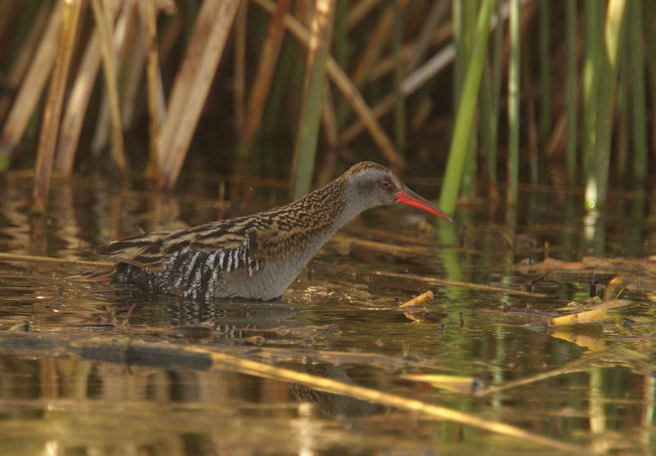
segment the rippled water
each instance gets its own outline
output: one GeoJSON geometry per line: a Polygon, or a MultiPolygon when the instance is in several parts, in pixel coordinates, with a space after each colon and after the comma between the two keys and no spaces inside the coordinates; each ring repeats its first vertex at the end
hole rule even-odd
{"type": "MultiPolygon", "coordinates": [[[[589,274],[534,282],[531,295],[514,294],[540,274],[522,274],[515,265],[552,257],[576,262],[585,256],[645,258],[654,253],[654,210],[638,195],[615,195],[607,212],[594,217],[583,213],[580,194],[544,188],[524,192],[517,210],[493,209],[483,200],[459,208],[452,226],[406,207],[383,207],[364,214],[331,241],[280,300],[265,303],[234,300],[201,304],[170,297],[151,297],[133,289],[70,279],[71,275],[94,269],[92,247],[136,232],[196,224],[253,212],[286,202],[282,190],[252,183],[227,183],[229,201],[216,200],[223,181],[197,178],[176,196],[165,197],[148,192],[144,185],[121,186],[98,179],[55,182],[47,217],[31,217],[29,211],[30,181],[10,175],[0,187],[0,252],[72,260],[67,263],[0,258],[0,444],[3,454],[143,454],[160,455],[235,454],[418,454],[562,454],[554,442],[618,454],[649,454],[654,451],[654,304],[649,286],[622,294],[632,305],[610,314],[605,321],[570,330],[546,331],[542,323],[572,300],[586,300],[593,277],[589,274]],[[283,377],[287,370],[467,413],[478,419],[511,425],[537,436],[551,438],[552,443],[498,434],[475,425],[436,418],[350,393],[344,394],[283,377]],[[400,378],[408,374],[438,374],[475,379],[459,391],[400,378]],[[429,289],[436,296],[424,306],[408,310],[397,305],[429,289]],[[508,290],[476,290],[459,284],[435,285],[434,278],[488,285],[508,290]],[[235,359],[281,368],[280,372],[253,371],[253,367],[230,365],[235,359]]],[[[434,195],[438,189],[414,185],[419,194],[434,195]]]]}

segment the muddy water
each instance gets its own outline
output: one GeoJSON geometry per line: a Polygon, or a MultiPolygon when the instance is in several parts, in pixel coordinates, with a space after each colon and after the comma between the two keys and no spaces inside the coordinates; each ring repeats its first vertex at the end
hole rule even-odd
{"type": "MultiPolygon", "coordinates": [[[[0,188],[0,252],[70,260],[0,259],[0,453],[16,455],[121,454],[182,455],[240,454],[417,454],[563,454],[561,445],[616,454],[650,454],[655,450],[653,412],[656,395],[653,297],[648,285],[621,293],[632,304],[605,316],[605,320],[567,330],[547,330],[543,324],[569,302],[586,300],[593,280],[602,292],[608,277],[583,273],[534,281],[542,274],[519,271],[518,264],[538,263],[547,256],[577,262],[585,256],[645,258],[654,253],[654,211],[637,195],[615,195],[607,212],[592,216],[581,211],[581,194],[542,188],[524,192],[517,210],[492,209],[482,200],[460,208],[451,226],[406,207],[382,207],[362,215],[328,244],[281,299],[267,303],[233,300],[201,304],[170,297],[151,297],[131,288],[77,280],[70,276],[96,268],[93,246],[140,231],[189,225],[255,212],[285,202],[282,190],[251,183],[244,185],[227,184],[228,193],[242,196],[225,202],[215,197],[223,181],[197,178],[175,197],[157,196],[141,185],[124,186],[96,179],[56,182],[46,218],[29,216],[30,181],[11,175],[0,188]],[[369,397],[364,401],[360,390],[334,394],[332,384],[360,387],[393,397],[454,410],[489,423],[504,423],[530,434],[512,437],[464,420],[445,419],[369,397]],[[430,289],[435,298],[418,308],[398,308],[399,304],[430,289]],[[328,387],[289,379],[287,371],[330,380],[328,387]],[[411,374],[447,375],[437,386],[404,378],[411,374]],[[236,359],[281,369],[266,374],[257,367],[231,364],[236,359]],[[458,282],[438,283],[434,278],[496,287],[482,290],[458,282]]],[[[414,188],[428,197],[438,189],[415,184],[414,188]]]]}

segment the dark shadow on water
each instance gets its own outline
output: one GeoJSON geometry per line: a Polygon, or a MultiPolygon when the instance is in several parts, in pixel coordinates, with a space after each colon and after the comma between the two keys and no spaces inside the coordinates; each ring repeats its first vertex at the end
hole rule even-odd
{"type": "MultiPolygon", "coordinates": [[[[319,391],[316,389],[296,384],[288,385],[290,390],[296,398],[302,401],[314,404],[321,413],[328,417],[344,419],[351,418],[378,413],[383,413],[388,410],[387,408],[376,404],[346,396],[319,391]]],[[[347,374],[343,367],[323,363],[312,363],[314,364],[304,365],[294,364],[285,366],[299,371],[353,385],[355,383],[347,374]]]]}

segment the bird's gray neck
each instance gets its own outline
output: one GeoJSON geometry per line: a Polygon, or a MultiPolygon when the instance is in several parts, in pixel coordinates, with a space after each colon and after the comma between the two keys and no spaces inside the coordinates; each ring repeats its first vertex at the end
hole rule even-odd
{"type": "Polygon", "coordinates": [[[316,193],[323,193],[322,197],[325,199],[324,207],[332,207],[329,223],[325,233],[327,237],[324,242],[340,229],[352,221],[357,216],[365,210],[376,205],[372,205],[357,194],[357,190],[346,179],[339,179],[316,191],[316,193]]]}

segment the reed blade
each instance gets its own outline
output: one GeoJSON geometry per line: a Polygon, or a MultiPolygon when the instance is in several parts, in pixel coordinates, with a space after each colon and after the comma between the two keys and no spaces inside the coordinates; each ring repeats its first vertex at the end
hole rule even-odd
{"type": "Polygon", "coordinates": [[[625,0],[609,0],[603,32],[603,46],[602,51],[598,56],[600,60],[598,64],[599,72],[599,86],[596,124],[589,165],[585,193],[585,204],[587,209],[594,210],[606,204],[610,161],[610,154],[613,113],[618,71],[618,53],[623,34],[626,4],[625,0]]]}
{"type": "Polygon", "coordinates": [[[45,211],[49,190],[56,144],[59,131],[60,119],[70,64],[78,25],[81,6],[80,0],[69,0],[64,2],[62,19],[56,59],[48,94],[41,131],[37,156],[33,194],[32,209],[33,213],[41,213],[45,211]]]}
{"type": "Polygon", "coordinates": [[[311,33],[306,64],[306,77],[305,77],[299,129],[295,149],[292,175],[293,179],[293,194],[295,200],[308,193],[310,189],[314,172],[314,165],[325,87],[326,66],[330,50],[335,4],[334,0],[318,0],[315,4],[314,12],[311,24],[311,33]]]}
{"type": "Polygon", "coordinates": [[[508,157],[507,170],[508,174],[507,179],[508,185],[506,198],[507,204],[516,204],[518,199],[519,161],[520,124],[519,124],[520,90],[520,1],[518,0],[510,0],[510,51],[508,77],[508,114],[509,132],[508,157]]]}
{"type": "Polygon", "coordinates": [[[478,16],[476,33],[469,63],[463,86],[462,96],[459,104],[445,175],[444,184],[441,192],[439,205],[446,213],[453,213],[461,182],[474,115],[480,84],[490,28],[490,19],[494,4],[494,0],[485,0],[481,5],[478,16]]]}
{"type": "Polygon", "coordinates": [[[576,29],[577,19],[577,7],[576,2],[566,2],[566,36],[567,58],[566,95],[567,131],[566,163],[568,183],[571,185],[575,182],[577,175],[577,162],[578,128],[577,94],[578,79],[577,76],[577,33],[576,29]]]}
{"type": "Polygon", "coordinates": [[[167,116],[163,124],[159,141],[158,161],[160,168],[160,174],[157,179],[159,188],[168,190],[172,189],[178,177],[211,85],[240,1],[236,0],[206,0],[202,4],[197,16],[197,20],[180,70],[177,75],[172,92],[167,116]]]}

